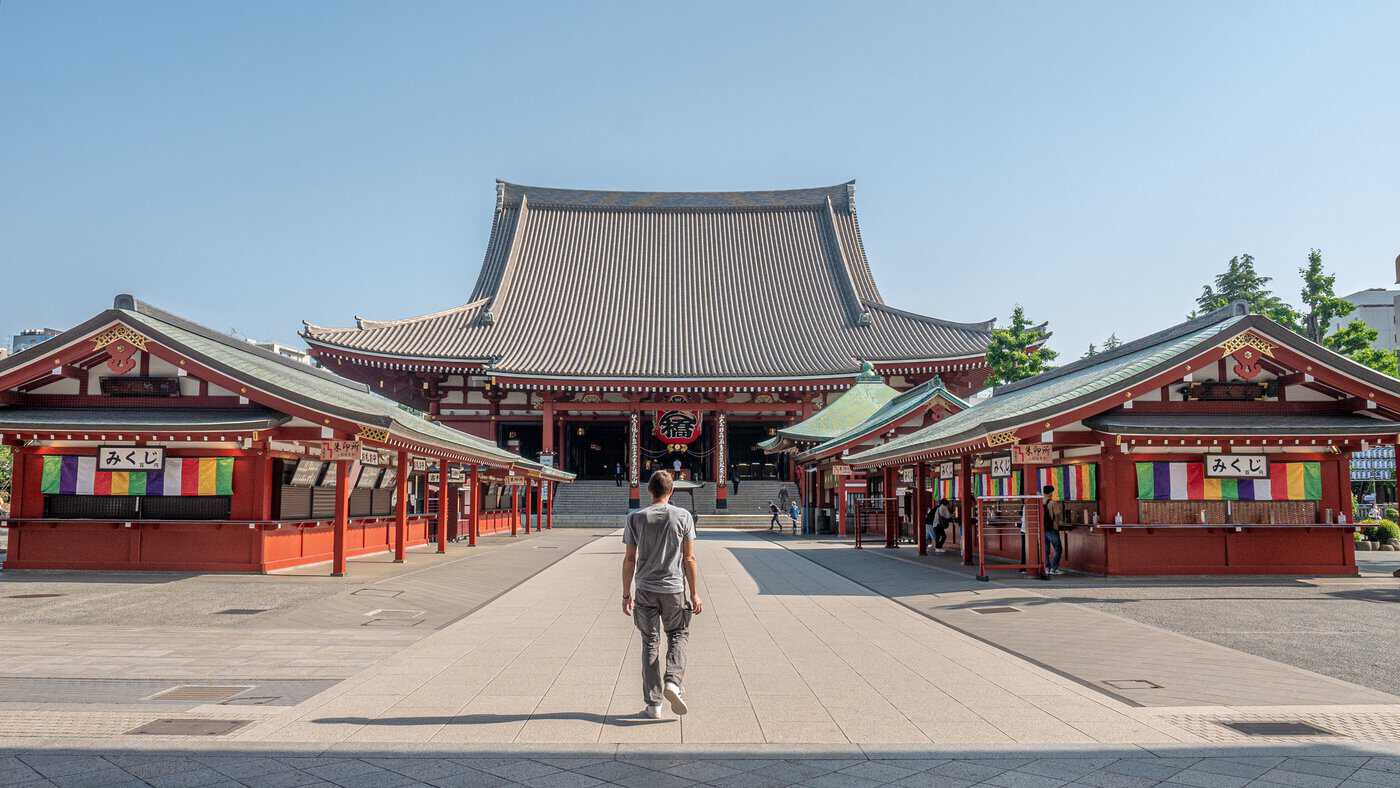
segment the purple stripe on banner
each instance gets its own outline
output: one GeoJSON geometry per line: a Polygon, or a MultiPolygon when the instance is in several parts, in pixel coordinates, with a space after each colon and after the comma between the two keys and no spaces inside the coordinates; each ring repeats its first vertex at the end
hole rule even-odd
{"type": "Polygon", "coordinates": [[[1153,462],[1154,484],[1153,496],[1155,500],[1170,500],[1172,496],[1171,485],[1171,468],[1169,462],[1153,462]]]}
{"type": "Polygon", "coordinates": [[[64,456],[62,459],[60,475],[60,490],[61,494],[75,494],[77,490],[78,472],[78,456],[64,456]]]}
{"type": "Polygon", "coordinates": [[[1255,501],[1254,480],[1242,478],[1237,480],[1237,494],[1238,500],[1245,501],[1255,501]]]}
{"type": "Polygon", "coordinates": [[[164,483],[164,467],[146,472],[146,484],[144,495],[151,496],[159,496],[163,495],[164,483]]]}

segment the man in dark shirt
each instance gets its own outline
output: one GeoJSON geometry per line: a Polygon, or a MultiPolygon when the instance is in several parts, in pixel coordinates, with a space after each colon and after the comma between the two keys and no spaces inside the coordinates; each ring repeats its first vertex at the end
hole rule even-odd
{"type": "Polygon", "coordinates": [[[1060,531],[1059,512],[1060,507],[1053,504],[1054,487],[1046,484],[1041,491],[1044,497],[1043,521],[1046,564],[1046,573],[1052,575],[1058,575],[1062,573],[1059,567],[1063,551],[1063,543],[1060,531]]]}

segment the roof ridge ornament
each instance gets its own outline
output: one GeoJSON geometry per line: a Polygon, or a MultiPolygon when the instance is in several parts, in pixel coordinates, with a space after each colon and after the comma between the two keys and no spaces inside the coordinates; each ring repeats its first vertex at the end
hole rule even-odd
{"type": "Polygon", "coordinates": [[[884,378],[876,371],[872,361],[866,360],[861,362],[861,369],[857,377],[857,383],[884,383],[884,378]]]}

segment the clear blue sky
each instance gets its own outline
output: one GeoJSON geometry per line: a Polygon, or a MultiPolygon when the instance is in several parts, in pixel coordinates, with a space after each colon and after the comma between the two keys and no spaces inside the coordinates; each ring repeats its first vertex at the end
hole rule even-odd
{"type": "Polygon", "coordinates": [[[1016,301],[1056,331],[1055,346],[1071,359],[1110,332],[1136,337],[1181,319],[1204,283],[1236,252],[1251,251],[1291,301],[1308,248],[1320,246],[1342,292],[1392,284],[1400,228],[1400,3],[740,3],[658,3],[58,2],[0,0],[0,332],[80,321],[124,290],[221,329],[292,342],[303,318],[325,325],[420,314],[465,302],[484,252],[497,177],[533,185],[668,190],[801,187],[856,179],[864,239],[888,302],[960,321],[1006,316],[1016,301]]]}

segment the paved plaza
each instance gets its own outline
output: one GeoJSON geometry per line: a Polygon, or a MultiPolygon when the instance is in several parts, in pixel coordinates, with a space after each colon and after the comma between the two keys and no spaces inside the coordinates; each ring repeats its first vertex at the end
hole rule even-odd
{"type": "Polygon", "coordinates": [[[1063,587],[1015,580],[978,584],[954,563],[917,559],[913,550],[866,549],[758,533],[704,531],[697,545],[706,610],[693,624],[687,686],[693,709],[685,718],[642,719],[637,634],[618,606],[618,532],[569,529],[514,539],[493,536],[474,549],[454,545],[446,557],[415,550],[405,566],[372,556],[352,563],[348,581],[307,573],[270,577],[8,574],[3,579],[7,666],[0,680],[0,785],[468,786],[473,785],[865,785],[1136,788],[1162,782],[1208,788],[1277,784],[1304,788],[1400,784],[1400,698],[1384,692],[1056,597],[1063,587]],[[1227,723],[1310,723],[1317,735],[1251,734],[1227,723]],[[151,723],[180,735],[191,724],[210,726],[217,736],[132,734],[151,723]],[[161,693],[187,684],[210,692],[161,700],[161,693]],[[240,615],[220,612],[235,605],[264,611],[240,615]]]}

